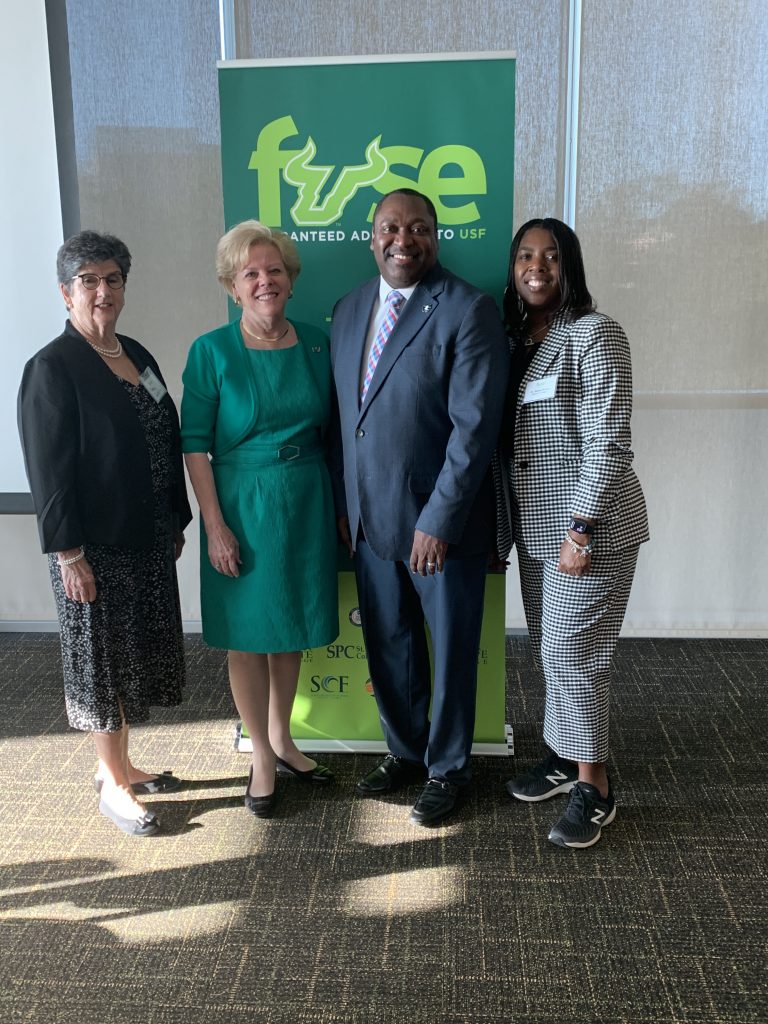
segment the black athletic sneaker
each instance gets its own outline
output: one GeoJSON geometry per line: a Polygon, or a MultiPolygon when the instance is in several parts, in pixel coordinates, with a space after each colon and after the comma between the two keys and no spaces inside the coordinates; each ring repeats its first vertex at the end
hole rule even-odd
{"type": "Polygon", "coordinates": [[[506,787],[511,796],[522,801],[535,802],[546,800],[558,794],[568,792],[577,780],[578,774],[577,764],[562,759],[552,752],[545,760],[525,773],[507,782],[506,787]]]}
{"type": "Polygon", "coordinates": [[[597,788],[585,782],[576,782],[571,789],[569,800],[565,813],[553,827],[549,834],[549,840],[557,845],[577,849],[589,847],[600,841],[602,827],[611,823],[616,816],[616,807],[609,779],[609,790],[607,798],[603,798],[597,788]]]}

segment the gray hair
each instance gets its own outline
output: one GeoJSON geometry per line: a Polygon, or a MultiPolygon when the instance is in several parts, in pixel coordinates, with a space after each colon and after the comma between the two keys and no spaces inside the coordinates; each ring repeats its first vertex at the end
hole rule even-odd
{"type": "Polygon", "coordinates": [[[59,249],[57,255],[57,267],[58,283],[66,285],[71,281],[84,265],[105,262],[109,260],[116,262],[124,278],[127,278],[131,265],[131,255],[126,245],[118,238],[109,234],[103,234],[90,230],[84,230],[69,238],[59,249]]]}
{"type": "Polygon", "coordinates": [[[278,250],[292,285],[301,271],[301,263],[297,248],[288,234],[268,227],[255,219],[250,219],[237,224],[224,234],[218,243],[216,253],[216,271],[219,282],[229,291],[237,272],[246,264],[251,246],[256,245],[272,245],[278,250]]]}

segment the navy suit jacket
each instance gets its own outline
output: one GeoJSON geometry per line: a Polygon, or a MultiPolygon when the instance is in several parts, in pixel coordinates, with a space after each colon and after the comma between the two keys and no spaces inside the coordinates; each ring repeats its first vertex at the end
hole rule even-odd
{"type": "Polygon", "coordinates": [[[340,300],[334,309],[331,334],[331,354],[337,400],[331,467],[337,516],[348,515],[353,544],[361,524],[369,547],[381,559],[400,560],[410,558],[415,528],[449,543],[449,557],[487,552],[492,544],[495,519],[489,464],[498,436],[508,376],[508,347],[496,305],[488,295],[435,264],[413,291],[383,351],[362,408],[360,404],[361,363],[380,277],[370,280],[340,300]]]}

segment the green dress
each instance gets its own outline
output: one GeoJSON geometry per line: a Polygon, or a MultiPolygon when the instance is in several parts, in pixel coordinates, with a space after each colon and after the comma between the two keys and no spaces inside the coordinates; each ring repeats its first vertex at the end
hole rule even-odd
{"type": "Polygon", "coordinates": [[[224,520],[238,539],[242,562],[238,579],[217,573],[210,564],[204,525],[201,518],[201,599],[204,640],[213,647],[269,654],[330,644],[338,636],[337,541],[330,481],[324,458],[323,435],[330,412],[331,384],[327,337],[307,325],[295,324],[299,342],[289,349],[249,350],[242,343],[238,321],[200,338],[193,344],[184,374],[182,433],[184,452],[209,451],[217,492],[224,520]]]}

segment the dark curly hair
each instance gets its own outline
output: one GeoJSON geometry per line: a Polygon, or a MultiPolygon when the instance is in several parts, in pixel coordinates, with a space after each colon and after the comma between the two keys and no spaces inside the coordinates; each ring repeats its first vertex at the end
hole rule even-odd
{"type": "Polygon", "coordinates": [[[550,232],[554,239],[558,254],[558,266],[561,301],[557,311],[569,310],[575,319],[595,310],[596,306],[587,286],[580,242],[574,231],[562,221],[554,218],[531,219],[519,228],[511,242],[507,281],[503,306],[505,325],[510,332],[517,332],[521,329],[525,316],[525,310],[521,310],[514,282],[514,266],[523,236],[532,228],[542,228],[550,232]]]}
{"type": "Polygon", "coordinates": [[[57,267],[58,283],[66,285],[71,281],[84,265],[115,260],[124,278],[127,278],[131,265],[131,255],[126,245],[118,238],[109,234],[101,234],[92,230],[84,230],[64,241],[57,254],[57,267]]]}

